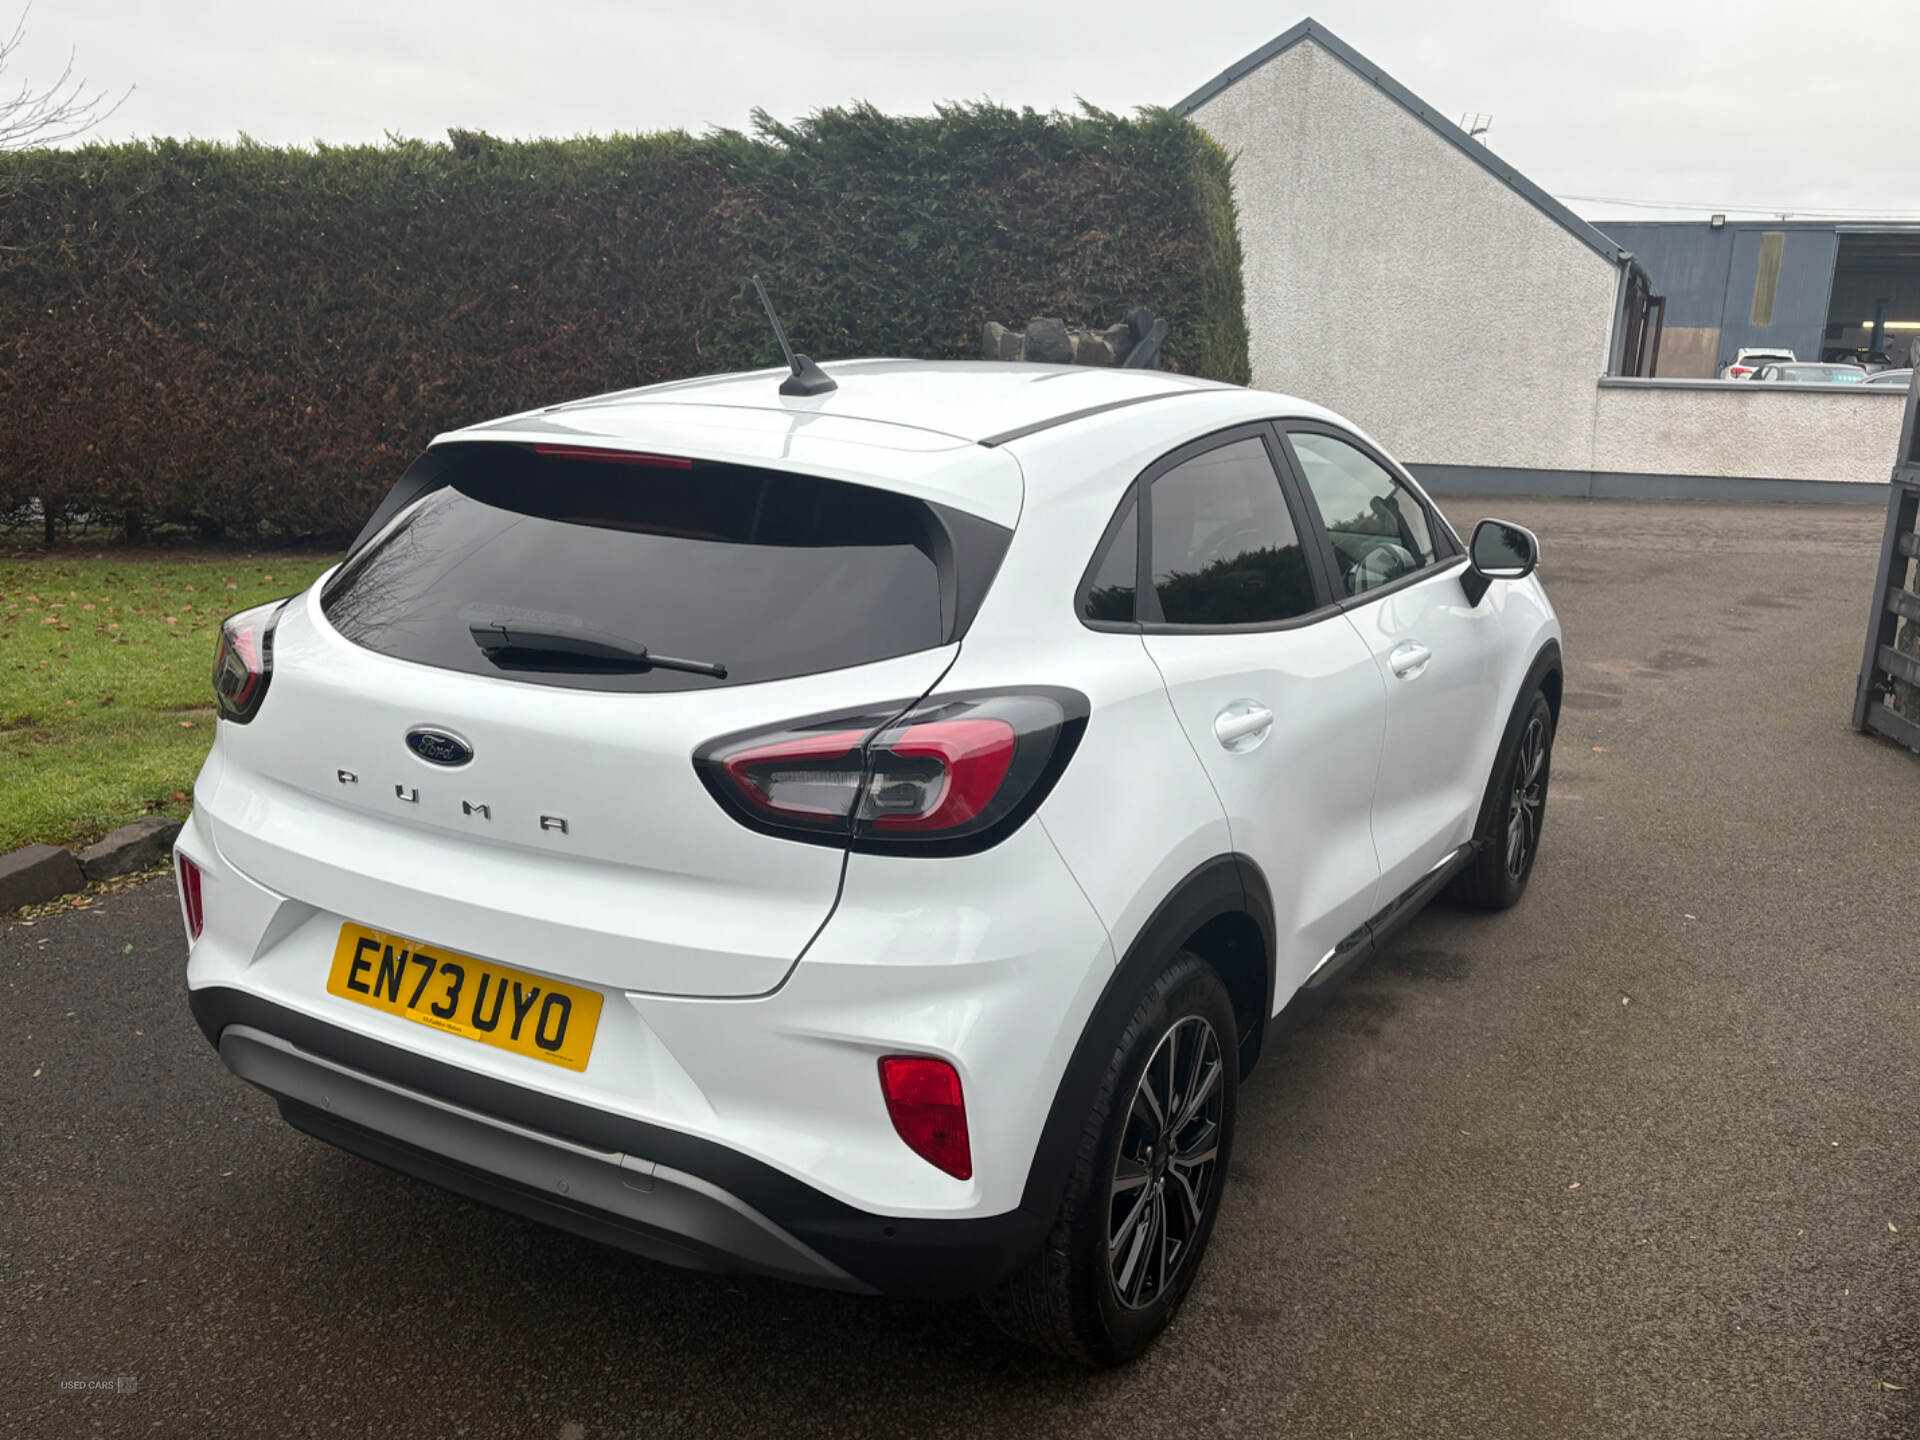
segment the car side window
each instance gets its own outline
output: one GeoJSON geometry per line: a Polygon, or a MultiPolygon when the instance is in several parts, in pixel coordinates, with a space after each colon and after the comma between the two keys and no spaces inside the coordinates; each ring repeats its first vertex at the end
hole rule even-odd
{"type": "Polygon", "coordinates": [[[1083,620],[1103,622],[1133,622],[1135,618],[1135,600],[1138,562],[1138,526],[1137,503],[1134,493],[1130,491],[1119,523],[1113,529],[1105,546],[1093,564],[1081,601],[1081,612],[1083,620]]]}
{"type": "Polygon", "coordinates": [[[1172,625],[1214,625],[1272,623],[1305,614],[1317,608],[1311,570],[1267,449],[1257,436],[1215,447],[1174,466],[1153,480],[1147,509],[1150,518],[1149,557],[1152,585],[1146,618],[1172,625]]]}
{"type": "Polygon", "coordinates": [[[1331,436],[1305,431],[1288,434],[1309,494],[1319,511],[1336,554],[1338,580],[1350,598],[1389,584],[1436,562],[1433,525],[1424,504],[1401,482],[1358,448],[1331,436]]]}

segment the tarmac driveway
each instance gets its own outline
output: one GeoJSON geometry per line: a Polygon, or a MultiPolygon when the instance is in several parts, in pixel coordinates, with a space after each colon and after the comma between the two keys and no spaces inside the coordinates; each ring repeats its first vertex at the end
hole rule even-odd
{"type": "Polygon", "coordinates": [[[913,1306],[663,1269],[472,1205],[331,1150],[284,1127],[269,1100],[226,1075],[186,1016],[176,904],[164,883],[105,897],[93,910],[0,929],[0,1430],[8,1434],[702,1436],[808,1435],[1913,1437],[1920,1423],[1920,759],[1846,729],[1881,517],[1869,508],[1456,499],[1456,522],[1493,510],[1537,528],[1568,635],[1567,693],[1543,854],[1526,902],[1496,919],[1431,911],[1245,1087],[1236,1165],[1208,1267],[1178,1324],[1145,1360],[1116,1375],[1080,1374],[1008,1345],[969,1310],[913,1306]],[[134,1394],[61,1391],[62,1378],[137,1376],[134,1394]]]}

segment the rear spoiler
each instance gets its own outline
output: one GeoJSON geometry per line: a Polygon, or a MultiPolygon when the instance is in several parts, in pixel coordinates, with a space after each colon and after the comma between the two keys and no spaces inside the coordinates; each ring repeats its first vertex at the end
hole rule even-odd
{"type": "Polygon", "coordinates": [[[449,449],[429,449],[414,460],[379,504],[348,547],[344,558],[349,559],[367,545],[401,511],[426,494],[446,485],[453,458],[449,449]]]}

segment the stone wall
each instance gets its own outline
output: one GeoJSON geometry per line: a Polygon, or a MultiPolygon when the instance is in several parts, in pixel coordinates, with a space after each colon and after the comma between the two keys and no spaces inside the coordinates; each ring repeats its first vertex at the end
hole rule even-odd
{"type": "Polygon", "coordinates": [[[1166,329],[1145,307],[1136,307],[1125,322],[1096,330],[1083,326],[1070,326],[1058,318],[1034,317],[1021,332],[994,321],[983,326],[981,356],[985,360],[1115,367],[1123,365],[1141,341],[1152,341],[1145,368],[1157,368],[1158,343],[1166,329]]]}

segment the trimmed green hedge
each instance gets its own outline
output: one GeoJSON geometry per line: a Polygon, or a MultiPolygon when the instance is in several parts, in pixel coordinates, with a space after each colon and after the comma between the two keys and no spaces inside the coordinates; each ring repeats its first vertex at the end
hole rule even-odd
{"type": "Polygon", "coordinates": [[[779,353],[745,277],[763,274],[797,346],[821,360],[859,355],[970,357],[989,318],[1020,326],[1032,314],[1103,326],[1143,302],[1170,320],[1163,364],[1244,384],[1249,375],[1228,158],[1203,132],[1167,112],[1050,114],[971,104],[904,119],[857,107],[695,139],[682,133],[517,143],[456,131],[448,142],[305,150],[168,141],[0,155],[0,518],[38,499],[51,515],[193,524],[204,533],[347,537],[432,434],[502,413],[623,386],[775,362],[779,353]]]}

